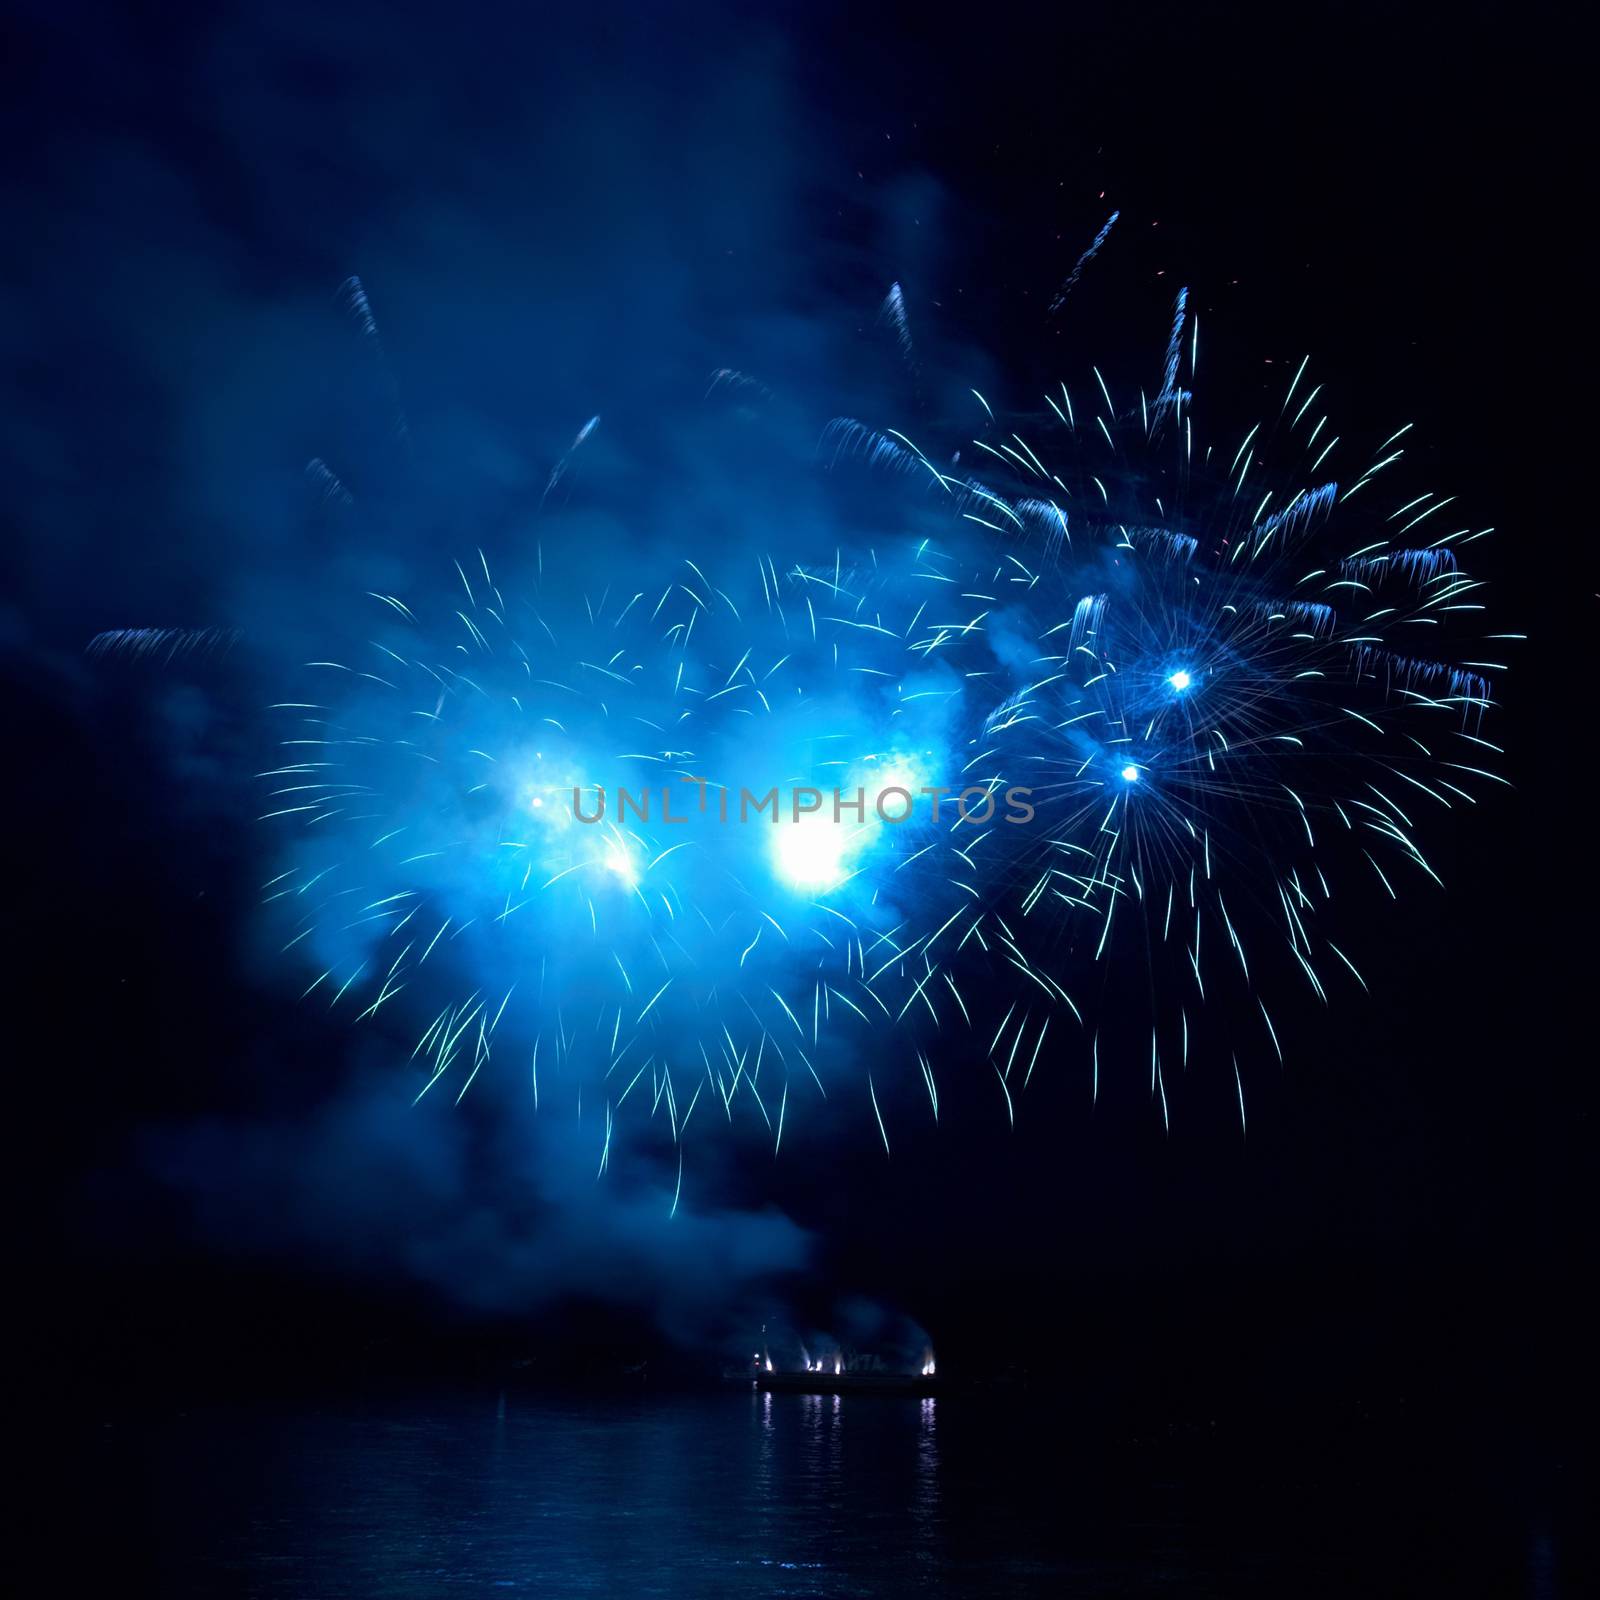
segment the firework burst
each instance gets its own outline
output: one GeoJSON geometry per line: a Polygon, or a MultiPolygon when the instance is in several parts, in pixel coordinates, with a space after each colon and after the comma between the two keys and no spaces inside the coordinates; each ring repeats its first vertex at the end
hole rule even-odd
{"type": "Polygon", "coordinates": [[[925,828],[885,823],[873,801],[886,785],[913,791],[942,767],[942,728],[956,688],[916,665],[902,640],[865,616],[841,561],[822,573],[761,558],[737,595],[686,559],[658,589],[596,594],[542,571],[535,600],[508,599],[480,551],[444,607],[374,592],[363,598],[363,631],[340,656],[307,663],[305,695],[278,703],[278,756],[264,771],[264,821],[281,830],[286,864],[263,888],[265,901],[291,919],[285,948],[314,962],[304,994],[367,1023],[400,1013],[415,1027],[416,1094],[464,1093],[491,1062],[515,1061],[535,1099],[590,1100],[608,1133],[615,1113],[636,1096],[679,1140],[706,1091],[728,1121],[746,1104],[780,1145],[795,1076],[818,1098],[827,1095],[826,1029],[837,1016],[872,1025],[894,1021],[872,980],[901,950],[910,916],[897,892],[917,879],[892,872],[926,852],[925,828]],[[868,797],[836,811],[834,793],[868,797]]]}
{"type": "Polygon", "coordinates": [[[595,1106],[604,1172],[616,1114],[634,1101],[680,1143],[703,1097],[730,1122],[746,1111],[780,1148],[792,1092],[855,1086],[884,1145],[908,1090],[938,1119],[942,1075],[978,1073],[1013,1120],[1036,1071],[1076,1072],[1097,1099],[1103,1067],[1147,1064],[1151,1102],[1170,1126],[1169,1074],[1198,1048],[1225,1066],[1243,1125],[1247,1065],[1286,1047],[1272,1010],[1286,980],[1326,1004],[1340,984],[1361,986],[1360,925],[1380,900],[1439,877],[1423,845],[1425,813],[1472,808],[1495,777],[1486,727],[1507,634],[1485,633],[1484,589],[1462,557],[1489,529],[1461,525],[1448,496],[1400,489],[1409,425],[1363,456],[1332,428],[1303,362],[1271,417],[1218,447],[1196,432],[1197,329],[1179,293],[1156,390],[1118,406],[1102,373],[1014,419],[977,394],[980,430],[936,459],[902,433],[840,419],[823,432],[824,466],[898,475],[920,500],[918,528],[821,563],[757,555],[730,578],[696,555],[632,557],[640,583],[595,587],[584,551],[507,596],[481,551],[457,567],[450,597],[370,593],[347,649],[307,666],[310,688],[275,707],[283,738],[263,777],[286,857],[263,896],[290,919],[285,948],[311,960],[305,992],[365,1023],[403,1016],[421,1096],[464,1093],[492,1062],[526,1076],[529,1094],[595,1106]]]}
{"type": "MultiPolygon", "coordinates": [[[[1031,1075],[1054,999],[1082,1040],[1074,1055],[1090,1096],[1098,1096],[1102,1059],[1147,1058],[1151,1099],[1169,1120],[1168,1069],[1187,1066],[1199,1030],[1213,1033],[1245,1118],[1242,1060],[1284,1054],[1271,1006],[1286,974],[1325,1004],[1337,983],[1366,987],[1358,957],[1362,920],[1410,884],[1441,882],[1421,839],[1432,813],[1476,807],[1499,750],[1485,732],[1506,647],[1522,636],[1485,631],[1485,585],[1465,568],[1464,551],[1493,530],[1462,524],[1450,496],[1399,488],[1409,424],[1362,458],[1332,430],[1302,362],[1270,424],[1250,427],[1223,452],[1196,439],[1192,389],[1179,386],[1180,360],[1191,383],[1198,339],[1179,296],[1160,390],[1120,409],[1097,368],[1076,402],[1065,384],[1045,398],[1051,437],[1012,430],[981,395],[983,430],[967,442],[991,468],[984,480],[941,467],[906,437],[841,420],[829,432],[832,452],[903,474],[948,508],[967,567],[958,590],[975,609],[951,633],[967,676],[999,689],[961,767],[994,793],[1018,785],[1031,794],[1035,826],[980,828],[965,842],[973,904],[933,951],[959,1000],[963,951],[998,940],[1037,985],[1034,1006],[1012,1005],[986,1045],[1011,1114],[1015,1074],[1031,1075]],[[988,547],[971,555],[973,527],[988,547]]],[[[967,1006],[942,1020],[974,1026],[967,1006]]]]}

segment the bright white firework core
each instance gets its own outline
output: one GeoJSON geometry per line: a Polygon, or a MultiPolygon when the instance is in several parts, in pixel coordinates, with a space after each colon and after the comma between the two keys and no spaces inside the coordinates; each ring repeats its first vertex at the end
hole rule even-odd
{"type": "Polygon", "coordinates": [[[1191,685],[1192,679],[1188,671],[1180,669],[1169,676],[1167,681],[1174,690],[1181,692],[1185,690],[1191,685]]]}
{"type": "Polygon", "coordinates": [[[1132,783],[1138,781],[1140,775],[1137,767],[1131,763],[1121,769],[1120,775],[1125,782],[1132,783]]]}
{"type": "Polygon", "coordinates": [[[842,824],[820,817],[806,817],[796,822],[785,822],[776,829],[775,850],[778,874],[792,886],[812,891],[824,891],[837,885],[848,875],[844,860],[849,849],[851,830],[842,824]]]}
{"type": "Polygon", "coordinates": [[[607,847],[604,862],[605,867],[619,878],[630,888],[636,887],[638,880],[638,873],[630,852],[624,844],[614,842],[607,847]]]}

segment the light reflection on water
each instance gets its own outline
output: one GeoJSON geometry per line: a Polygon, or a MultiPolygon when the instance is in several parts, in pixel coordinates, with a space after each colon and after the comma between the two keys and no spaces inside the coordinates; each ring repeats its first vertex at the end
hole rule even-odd
{"type": "Polygon", "coordinates": [[[911,1506],[911,1517],[922,1538],[931,1537],[936,1527],[939,1497],[938,1480],[937,1398],[925,1395],[919,1402],[919,1430],[917,1448],[916,1487],[911,1506]]]}
{"type": "Polygon", "coordinates": [[[1021,1399],[769,1393],[748,1389],[704,1393],[415,1400],[352,1413],[238,1414],[180,1420],[141,1441],[141,1458],[116,1469],[149,1493],[162,1594],[278,1597],[467,1594],[717,1596],[1048,1596],[1159,1592],[1232,1596],[1337,1594],[1358,1573],[1365,1593],[1401,1592],[1381,1581],[1402,1530],[1370,1526],[1370,1508],[1296,1499],[1283,1510],[1325,1519],[1321,1567],[1308,1565],[1306,1529],[1284,1527],[1255,1492],[1212,1485],[1199,1469],[1125,1461],[1112,1473],[1103,1453],[1073,1446],[1070,1426],[1021,1399]]]}

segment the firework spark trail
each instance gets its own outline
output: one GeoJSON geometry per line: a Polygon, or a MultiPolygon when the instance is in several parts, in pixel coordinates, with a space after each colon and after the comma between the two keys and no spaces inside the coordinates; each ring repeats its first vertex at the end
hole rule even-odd
{"type": "Polygon", "coordinates": [[[359,276],[351,275],[340,286],[337,296],[363,339],[372,349],[378,371],[389,397],[396,437],[409,449],[410,437],[409,424],[401,404],[399,387],[392,372],[376,318],[366,289],[359,276]]]}
{"type": "Polygon", "coordinates": [[[1050,303],[1049,312],[1055,314],[1061,310],[1072,290],[1078,282],[1085,268],[1094,258],[1104,244],[1120,215],[1120,211],[1113,211],[1088,247],[1079,258],[1050,303]]]}
{"type": "Polygon", "coordinates": [[[1177,413],[1184,398],[1178,384],[1178,377],[1183,333],[1187,309],[1188,289],[1179,289],[1174,305],[1173,316],[1164,365],[1162,386],[1152,409],[1156,419],[1167,412],[1177,413]]]}
{"type": "Polygon", "coordinates": [[[95,635],[86,648],[86,653],[91,659],[102,661],[121,658],[136,661],[154,661],[166,664],[194,656],[213,657],[223,655],[242,637],[241,630],[223,625],[197,628],[148,627],[107,630],[95,635]]]}
{"type": "Polygon", "coordinates": [[[308,460],[305,470],[306,479],[319,491],[323,503],[335,503],[347,506],[353,504],[353,497],[339,478],[319,456],[308,460]]]}
{"type": "Polygon", "coordinates": [[[720,391],[743,395],[749,395],[764,401],[772,399],[772,390],[766,385],[747,374],[732,368],[721,368],[711,373],[704,399],[709,399],[720,391]]]}
{"type": "Polygon", "coordinates": [[[577,451],[591,437],[598,427],[601,419],[598,415],[590,418],[578,432],[568,450],[559,458],[550,475],[540,501],[541,507],[547,502],[551,494],[566,474],[577,451]]]}
{"type": "Polygon", "coordinates": [[[371,340],[381,351],[381,336],[366,291],[359,277],[352,275],[340,286],[340,297],[362,335],[371,340]]]}
{"type": "Polygon", "coordinates": [[[894,329],[900,354],[908,367],[914,367],[914,349],[903,291],[899,282],[892,283],[879,311],[879,322],[886,322],[894,329]]]}

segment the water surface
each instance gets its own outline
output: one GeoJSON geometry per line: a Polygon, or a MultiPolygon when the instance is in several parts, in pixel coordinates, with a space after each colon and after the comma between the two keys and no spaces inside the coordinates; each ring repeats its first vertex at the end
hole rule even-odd
{"type": "Polygon", "coordinates": [[[125,1545],[123,1592],[260,1597],[603,1596],[1274,1596],[1539,1592],[1527,1533],[1514,1518],[1487,1515],[1441,1461],[1428,1466],[1376,1449],[1366,1461],[1346,1447],[1263,1453],[1203,1424],[1140,1434],[1076,1427],[1071,1404],[1049,1395],[907,1397],[767,1395],[736,1387],[716,1391],[409,1395],[347,1405],[219,1408],[99,1426],[91,1473],[125,1545]]]}

